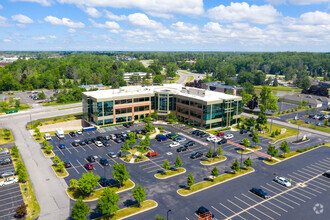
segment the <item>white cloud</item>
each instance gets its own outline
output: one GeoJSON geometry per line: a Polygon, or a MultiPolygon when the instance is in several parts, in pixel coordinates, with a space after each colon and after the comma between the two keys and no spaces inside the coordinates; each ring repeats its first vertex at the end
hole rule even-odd
{"type": "Polygon", "coordinates": [[[148,16],[142,13],[133,13],[135,14],[131,14],[128,16],[128,20],[132,25],[141,27],[154,29],[156,28],[160,28],[164,26],[160,23],[155,21],[148,18],[148,16]]]}
{"type": "Polygon", "coordinates": [[[12,20],[16,21],[17,22],[25,24],[32,23],[33,23],[33,20],[30,18],[26,16],[21,14],[19,14],[11,16],[12,20]]]}
{"type": "Polygon", "coordinates": [[[286,0],[264,0],[267,2],[274,5],[277,5],[286,3],[286,0]]]}
{"type": "Polygon", "coordinates": [[[25,2],[38,3],[44,6],[50,6],[53,2],[53,0],[9,0],[12,2],[20,2],[18,1],[25,2]]]}
{"type": "Polygon", "coordinates": [[[127,30],[125,34],[124,35],[125,38],[128,42],[139,43],[153,42],[157,40],[157,39],[154,33],[147,31],[143,31],[138,29],[136,30],[127,30]]]}
{"type": "Polygon", "coordinates": [[[302,23],[308,24],[321,25],[329,25],[330,23],[330,14],[325,12],[316,11],[314,12],[310,12],[302,14],[300,17],[302,21],[302,23]]]}
{"type": "Polygon", "coordinates": [[[23,29],[23,28],[27,28],[26,25],[19,23],[20,24],[16,24],[16,26],[23,29]]]}
{"type": "Polygon", "coordinates": [[[127,16],[123,15],[121,15],[119,16],[112,13],[106,10],[104,10],[105,16],[107,18],[112,20],[119,21],[126,20],[127,18],[127,16]]]}
{"type": "Polygon", "coordinates": [[[0,27],[3,27],[8,26],[7,21],[8,19],[6,17],[0,16],[0,27]]]}
{"type": "Polygon", "coordinates": [[[171,27],[176,30],[178,31],[185,32],[194,32],[199,30],[197,29],[199,29],[197,25],[195,25],[187,23],[182,22],[179,22],[172,24],[171,27]]]}
{"type": "Polygon", "coordinates": [[[44,19],[47,23],[48,22],[54,25],[60,25],[69,27],[74,28],[84,28],[85,26],[85,24],[81,22],[76,22],[72,21],[68,18],[64,18],[60,19],[56,17],[52,16],[48,16],[44,19]]]}
{"type": "Polygon", "coordinates": [[[47,39],[43,36],[39,37],[32,37],[33,40],[43,40],[47,39]]]}
{"type": "Polygon", "coordinates": [[[13,41],[10,39],[3,39],[3,42],[8,43],[13,41]]]}
{"type": "Polygon", "coordinates": [[[147,12],[158,12],[166,14],[171,13],[183,14],[188,15],[200,15],[204,13],[203,4],[203,0],[155,0],[149,1],[151,0],[57,0],[58,2],[63,3],[71,4],[82,5],[89,7],[101,7],[124,8],[137,8],[143,10],[147,12]]]}
{"type": "Polygon", "coordinates": [[[280,4],[284,4],[289,3],[293,5],[311,5],[315,4],[330,3],[330,0],[264,0],[267,2],[271,4],[277,5],[280,4]]]}
{"type": "Polygon", "coordinates": [[[4,8],[3,7],[0,3],[0,10],[4,8]]]}
{"type": "Polygon", "coordinates": [[[71,28],[72,29],[68,29],[67,32],[72,33],[76,33],[76,30],[71,28]]]}
{"type": "Polygon", "coordinates": [[[52,39],[56,39],[57,37],[53,35],[49,35],[48,37],[52,39]]]}
{"type": "Polygon", "coordinates": [[[94,27],[99,28],[115,29],[120,29],[120,25],[117,23],[113,21],[106,21],[105,24],[100,24],[95,22],[94,20],[90,19],[88,20],[92,23],[94,27]]]}
{"type": "Polygon", "coordinates": [[[88,8],[83,9],[88,15],[92,17],[97,18],[102,16],[102,13],[100,12],[95,8],[88,7],[88,8]]]}
{"type": "Polygon", "coordinates": [[[281,15],[273,6],[269,5],[265,5],[261,6],[253,5],[249,6],[249,4],[245,2],[239,3],[232,3],[228,6],[220,5],[209,10],[207,13],[210,18],[217,21],[229,23],[238,22],[249,22],[259,24],[267,24],[276,22],[281,15]]]}

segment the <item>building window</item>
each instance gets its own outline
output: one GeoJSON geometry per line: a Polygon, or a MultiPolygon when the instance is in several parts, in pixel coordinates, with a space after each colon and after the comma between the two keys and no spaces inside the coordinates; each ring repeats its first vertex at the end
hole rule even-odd
{"type": "Polygon", "coordinates": [[[171,97],[174,95],[170,95],[169,102],[169,111],[176,111],[176,98],[175,97],[171,97]]]}
{"type": "Polygon", "coordinates": [[[129,108],[124,108],[116,109],[115,111],[117,116],[117,114],[122,114],[131,113],[132,111],[132,107],[127,107],[129,108]]]}
{"type": "Polygon", "coordinates": [[[103,116],[103,109],[102,104],[104,103],[100,102],[97,102],[97,113],[99,117],[102,116],[103,116]]]}
{"type": "Polygon", "coordinates": [[[103,120],[98,120],[98,125],[103,125],[103,120]]]}
{"type": "Polygon", "coordinates": [[[167,110],[168,106],[168,99],[166,94],[160,94],[159,101],[159,110],[163,111],[167,111],[168,109],[167,110]]]}
{"type": "Polygon", "coordinates": [[[132,116],[128,116],[127,119],[128,117],[128,121],[132,121],[132,116]]]}
{"type": "Polygon", "coordinates": [[[104,122],[104,124],[113,124],[113,119],[105,119],[104,122]]]}
{"type": "Polygon", "coordinates": [[[132,103],[132,99],[123,99],[119,100],[115,100],[115,104],[117,105],[121,104],[125,104],[132,103]]]}
{"type": "Polygon", "coordinates": [[[105,101],[104,104],[104,116],[113,115],[113,101],[105,101]]]}
{"type": "Polygon", "coordinates": [[[126,117],[116,117],[116,123],[123,122],[127,121],[126,120],[126,117]]]}
{"type": "Polygon", "coordinates": [[[134,107],[134,112],[148,111],[149,109],[149,105],[145,106],[142,106],[134,107]]]}
{"type": "Polygon", "coordinates": [[[211,115],[210,117],[211,113],[211,105],[203,105],[203,120],[209,120],[211,119],[211,115]]]}
{"type": "Polygon", "coordinates": [[[150,101],[150,97],[143,97],[139,98],[134,98],[134,102],[141,102],[150,101]]]}
{"type": "Polygon", "coordinates": [[[155,110],[156,106],[155,105],[155,97],[151,97],[151,109],[154,110],[155,110]]]}
{"type": "Polygon", "coordinates": [[[212,119],[215,119],[222,118],[223,113],[224,109],[223,108],[223,104],[221,103],[219,104],[213,104],[212,107],[212,119]]]}
{"type": "Polygon", "coordinates": [[[138,115],[135,115],[134,118],[134,120],[138,120],[138,115]]]}

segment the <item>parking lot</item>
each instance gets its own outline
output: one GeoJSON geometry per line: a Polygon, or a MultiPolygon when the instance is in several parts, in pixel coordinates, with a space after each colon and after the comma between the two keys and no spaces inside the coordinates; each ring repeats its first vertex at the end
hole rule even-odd
{"type": "MultiPolygon", "coordinates": [[[[2,186],[0,186],[0,219],[2,220],[13,219],[14,217],[16,208],[23,203],[24,203],[20,188],[18,182],[13,184],[2,186]]],[[[13,164],[10,164],[6,165],[0,165],[0,173],[2,173],[6,171],[13,171],[15,170],[13,164]]],[[[2,155],[0,156],[0,160],[7,158],[12,156],[8,155],[2,155]]],[[[0,181],[6,180],[4,179],[0,179],[0,181]]]]}

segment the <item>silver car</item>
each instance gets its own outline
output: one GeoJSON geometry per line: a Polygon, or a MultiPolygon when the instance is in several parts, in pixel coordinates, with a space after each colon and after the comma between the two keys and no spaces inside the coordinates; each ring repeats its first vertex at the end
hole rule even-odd
{"type": "Polygon", "coordinates": [[[0,177],[2,178],[11,177],[9,176],[14,176],[16,174],[15,171],[7,171],[2,173],[1,172],[0,177]]]}

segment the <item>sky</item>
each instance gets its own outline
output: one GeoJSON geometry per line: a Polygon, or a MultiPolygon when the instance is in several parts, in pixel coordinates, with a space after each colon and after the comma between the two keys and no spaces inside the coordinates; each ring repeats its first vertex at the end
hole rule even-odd
{"type": "Polygon", "coordinates": [[[330,0],[247,0],[243,1],[215,0],[0,0],[0,50],[67,51],[252,51],[256,52],[273,51],[297,51],[330,52],[330,0]]]}

